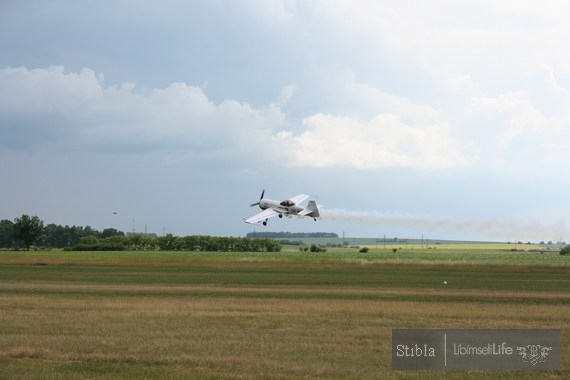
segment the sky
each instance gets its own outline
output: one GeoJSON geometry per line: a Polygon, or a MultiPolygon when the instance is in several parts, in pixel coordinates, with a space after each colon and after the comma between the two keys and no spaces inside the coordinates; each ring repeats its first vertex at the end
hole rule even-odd
{"type": "Polygon", "coordinates": [[[426,1],[338,0],[275,0],[149,1],[0,0],[0,219],[12,220],[24,214],[36,215],[46,223],[161,234],[239,236],[255,231],[332,232],[349,237],[385,237],[496,241],[570,241],[570,22],[570,3],[563,0],[430,0],[426,1]],[[322,206],[322,219],[272,218],[266,227],[242,222],[260,210],[249,205],[258,201],[263,188],[267,198],[282,200],[304,192],[322,206]]]}

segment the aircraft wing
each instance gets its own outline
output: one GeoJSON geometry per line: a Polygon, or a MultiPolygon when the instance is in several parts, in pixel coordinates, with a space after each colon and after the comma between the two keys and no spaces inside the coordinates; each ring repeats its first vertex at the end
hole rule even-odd
{"type": "Polygon", "coordinates": [[[275,216],[279,214],[278,212],[273,209],[269,208],[268,208],[253,216],[249,218],[244,220],[247,223],[254,224],[267,219],[275,216]]]}
{"type": "Polygon", "coordinates": [[[305,194],[304,194],[300,194],[288,199],[292,201],[296,204],[298,204],[302,202],[308,198],[310,196],[305,194]]]}

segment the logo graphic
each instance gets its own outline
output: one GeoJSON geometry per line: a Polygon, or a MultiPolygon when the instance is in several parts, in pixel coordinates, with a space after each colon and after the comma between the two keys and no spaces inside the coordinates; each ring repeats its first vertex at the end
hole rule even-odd
{"type": "Polygon", "coordinates": [[[525,370],[529,371],[560,370],[560,329],[392,329],[392,369],[397,370],[525,370]]]}
{"type": "Polygon", "coordinates": [[[552,349],[552,347],[547,347],[540,345],[535,345],[531,344],[529,345],[521,347],[517,346],[517,349],[522,358],[522,361],[530,363],[534,366],[538,363],[543,363],[547,361],[547,357],[552,349]]]}

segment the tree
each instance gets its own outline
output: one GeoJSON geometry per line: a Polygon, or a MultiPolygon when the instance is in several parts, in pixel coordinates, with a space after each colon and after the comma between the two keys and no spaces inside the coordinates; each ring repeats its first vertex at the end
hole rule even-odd
{"type": "Polygon", "coordinates": [[[0,248],[14,248],[14,238],[13,234],[14,234],[13,222],[8,220],[0,220],[0,248]]]}
{"type": "Polygon", "coordinates": [[[104,238],[115,236],[125,236],[124,232],[118,230],[114,228],[106,228],[101,232],[99,237],[104,238]]]}
{"type": "Polygon", "coordinates": [[[44,227],[43,222],[36,216],[31,217],[24,214],[20,218],[16,218],[13,225],[15,238],[22,241],[28,250],[33,243],[41,238],[44,232],[44,227]]]}
{"type": "Polygon", "coordinates": [[[560,249],[559,253],[560,255],[564,255],[565,256],[570,255],[570,245],[565,246],[564,248],[560,249]]]}

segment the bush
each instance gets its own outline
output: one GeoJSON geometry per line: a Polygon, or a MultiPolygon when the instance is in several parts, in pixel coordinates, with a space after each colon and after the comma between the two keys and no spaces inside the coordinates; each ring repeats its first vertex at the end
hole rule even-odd
{"type": "Polygon", "coordinates": [[[360,249],[359,252],[362,253],[366,253],[370,250],[369,249],[368,247],[364,247],[360,249]]]}
{"type": "Polygon", "coordinates": [[[81,238],[80,239],[78,244],[74,246],[65,248],[66,251],[121,251],[125,249],[124,240],[127,238],[123,236],[117,236],[100,239],[94,236],[89,235],[81,238]]]}
{"type": "Polygon", "coordinates": [[[317,244],[312,244],[310,248],[310,251],[313,252],[326,252],[326,249],[316,245],[317,244]]]}
{"type": "Polygon", "coordinates": [[[559,254],[562,255],[567,256],[565,255],[570,255],[570,245],[569,245],[567,246],[566,246],[559,251],[559,254]]]}

